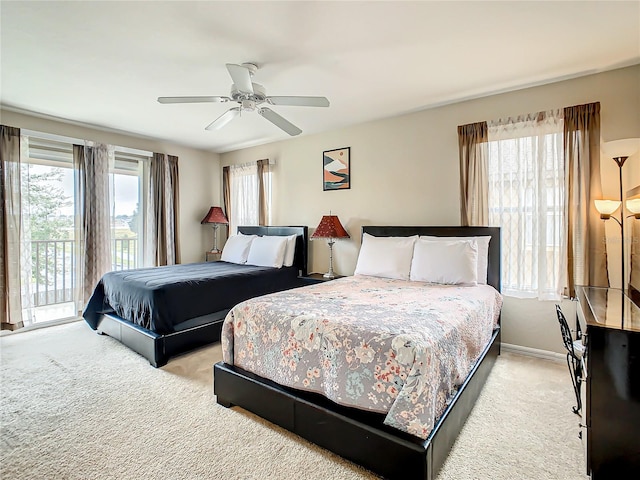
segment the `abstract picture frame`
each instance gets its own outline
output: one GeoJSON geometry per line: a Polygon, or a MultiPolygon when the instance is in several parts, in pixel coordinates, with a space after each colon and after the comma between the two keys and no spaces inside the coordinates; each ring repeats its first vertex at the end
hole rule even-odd
{"type": "Polygon", "coordinates": [[[323,191],[342,190],[350,189],[351,185],[350,162],[350,146],[341,148],[323,151],[323,191]]]}

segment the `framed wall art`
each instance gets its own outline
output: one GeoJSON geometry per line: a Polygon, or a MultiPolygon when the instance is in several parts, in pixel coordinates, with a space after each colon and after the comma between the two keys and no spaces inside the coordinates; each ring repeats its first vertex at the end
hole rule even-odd
{"type": "Polygon", "coordinates": [[[350,147],[336,149],[323,152],[323,191],[350,189],[351,184],[350,167],[350,147]]]}

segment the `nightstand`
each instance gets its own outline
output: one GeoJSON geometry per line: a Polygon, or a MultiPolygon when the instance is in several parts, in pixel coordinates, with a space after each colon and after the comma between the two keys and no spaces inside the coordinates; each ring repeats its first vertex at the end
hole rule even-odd
{"type": "Polygon", "coordinates": [[[336,275],[334,279],[325,278],[323,273],[310,273],[305,276],[298,277],[308,285],[320,283],[345,277],[341,275],[336,275]]]}
{"type": "Polygon", "coordinates": [[[220,251],[209,251],[205,252],[205,262],[215,261],[219,261],[221,257],[222,252],[220,251]]]}

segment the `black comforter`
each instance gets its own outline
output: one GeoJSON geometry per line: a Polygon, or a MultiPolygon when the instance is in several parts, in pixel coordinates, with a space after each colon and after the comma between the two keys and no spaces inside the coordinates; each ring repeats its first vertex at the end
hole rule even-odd
{"type": "Polygon", "coordinates": [[[97,328],[101,313],[114,313],[124,319],[160,334],[172,333],[175,326],[187,320],[231,308],[242,301],[258,296],[300,286],[296,267],[276,268],[234,264],[220,261],[206,263],[184,264],[106,273],[96,287],[83,313],[83,317],[93,329],[97,328]]]}

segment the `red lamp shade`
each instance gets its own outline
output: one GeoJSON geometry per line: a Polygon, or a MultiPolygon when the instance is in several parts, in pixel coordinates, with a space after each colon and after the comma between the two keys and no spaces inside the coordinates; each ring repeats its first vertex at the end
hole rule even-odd
{"type": "Polygon", "coordinates": [[[229,222],[221,208],[222,207],[210,207],[208,212],[201,222],[201,224],[228,224],[229,222]]]}
{"type": "Polygon", "coordinates": [[[331,215],[323,216],[318,226],[310,238],[349,238],[349,235],[340,222],[337,216],[331,215]]]}

